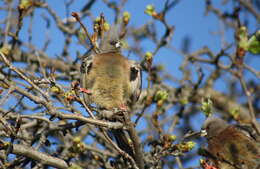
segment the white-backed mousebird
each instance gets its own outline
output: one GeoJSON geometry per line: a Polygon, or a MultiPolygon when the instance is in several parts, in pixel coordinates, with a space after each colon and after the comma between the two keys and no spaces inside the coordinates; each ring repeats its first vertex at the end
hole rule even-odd
{"type": "Polygon", "coordinates": [[[226,121],[216,117],[209,117],[204,123],[202,128],[206,130],[206,137],[208,141],[208,152],[214,157],[210,160],[214,162],[214,166],[220,169],[260,169],[260,143],[255,140],[250,134],[233,125],[229,125],[226,121]]]}
{"type": "MultiPolygon", "coordinates": [[[[99,47],[99,52],[97,53],[91,52],[88,56],[84,58],[82,63],[81,70],[82,75],[81,80],[82,87],[90,91],[90,94],[84,94],[84,99],[87,104],[94,103],[99,107],[103,109],[110,110],[119,109],[125,110],[129,110],[129,106],[138,100],[139,96],[141,92],[141,70],[139,64],[133,60],[129,60],[121,54],[121,45],[119,39],[114,35],[109,34],[109,35],[104,37],[101,41],[101,45],[99,47]]],[[[120,148],[127,152],[129,154],[133,156],[133,152],[131,147],[128,143],[128,140],[125,135],[124,131],[120,129],[121,130],[114,130],[112,131],[118,144],[120,148]]]]}

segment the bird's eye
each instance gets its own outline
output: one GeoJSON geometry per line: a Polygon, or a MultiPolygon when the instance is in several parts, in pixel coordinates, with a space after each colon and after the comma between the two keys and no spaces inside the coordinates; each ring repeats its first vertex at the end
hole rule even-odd
{"type": "Polygon", "coordinates": [[[114,40],[110,41],[111,46],[112,45],[114,45],[118,42],[114,40]]]}

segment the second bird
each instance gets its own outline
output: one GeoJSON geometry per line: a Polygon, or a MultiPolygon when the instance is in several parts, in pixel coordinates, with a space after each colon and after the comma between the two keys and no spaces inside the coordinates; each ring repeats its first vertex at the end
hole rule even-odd
{"type": "Polygon", "coordinates": [[[210,117],[204,122],[203,128],[206,129],[208,142],[208,150],[212,156],[212,160],[215,166],[219,169],[260,169],[260,143],[258,142],[245,131],[235,126],[229,124],[225,121],[219,118],[214,117],[210,117]]]}

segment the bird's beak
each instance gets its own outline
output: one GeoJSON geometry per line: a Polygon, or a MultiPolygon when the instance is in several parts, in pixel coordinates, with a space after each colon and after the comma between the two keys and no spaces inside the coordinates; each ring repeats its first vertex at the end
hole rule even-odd
{"type": "Polygon", "coordinates": [[[206,129],[202,129],[200,132],[201,137],[203,137],[207,136],[207,132],[206,129]]]}

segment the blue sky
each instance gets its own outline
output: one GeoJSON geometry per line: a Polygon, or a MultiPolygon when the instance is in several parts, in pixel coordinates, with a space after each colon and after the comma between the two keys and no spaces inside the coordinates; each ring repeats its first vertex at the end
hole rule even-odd
{"type": "MultiPolygon", "coordinates": [[[[177,49],[181,49],[183,38],[189,36],[191,40],[191,45],[190,52],[196,51],[204,46],[208,46],[215,53],[221,49],[221,40],[219,34],[220,29],[224,27],[216,17],[215,15],[211,14],[205,15],[205,1],[203,0],[192,1],[188,0],[183,0],[169,12],[166,17],[168,23],[175,26],[174,34],[170,45],[177,49]]],[[[44,14],[50,17],[44,9],[37,9],[33,23],[33,36],[32,43],[40,49],[43,47],[47,33],[52,42],[48,48],[47,53],[48,54],[53,57],[61,55],[64,40],[64,36],[60,31],[56,29],[56,26],[52,18],[51,29],[46,30],[46,24],[40,15],[44,14]]],[[[151,4],[155,6],[156,11],[159,11],[163,8],[164,0],[129,0],[123,10],[131,13],[131,18],[130,25],[144,25],[147,21],[152,20],[151,16],[146,15],[144,12],[146,5],[151,4]]],[[[166,71],[171,73],[175,78],[181,78],[182,74],[179,69],[179,67],[183,60],[183,55],[166,48],[162,48],[157,54],[154,59],[155,64],[161,64],[166,67],[166,71]]],[[[94,5],[91,11],[94,17],[98,16],[102,11],[105,15],[107,20],[112,24],[113,18],[113,12],[104,5],[103,1],[99,0],[94,5]]],[[[47,0],[48,3],[53,10],[57,13],[60,18],[65,18],[66,16],[64,3],[67,0],[47,0]]],[[[76,39],[73,39],[73,44],[69,48],[71,56],[74,60],[77,50],[82,54],[87,50],[78,43],[76,39]]],[[[29,19],[28,17],[24,19],[24,24],[20,34],[20,39],[28,40],[28,35],[29,19]]],[[[82,8],[82,4],[85,4],[86,0],[76,0],[70,8],[70,12],[77,12],[82,8]]],[[[194,122],[194,129],[199,130],[201,122],[205,119],[202,114],[197,114],[194,122]]],[[[229,42],[234,42],[234,32],[229,28],[225,33],[225,40],[229,42]]],[[[228,4],[224,6],[220,3],[223,1],[214,1],[215,6],[228,11],[232,11],[232,4],[228,4]]],[[[145,41],[141,44],[146,51],[154,51],[154,44],[148,41],[145,41]]],[[[260,26],[250,18],[249,32],[252,33],[260,26]]],[[[250,64],[254,67],[259,70],[260,59],[255,57],[250,64]]],[[[218,82],[215,87],[221,91],[227,90],[223,82],[218,82]]],[[[158,30],[158,34],[163,35],[164,31],[162,24],[158,22],[156,22],[158,30]]],[[[84,20],[84,24],[89,27],[91,26],[91,20],[87,18],[84,20]]],[[[246,78],[252,78],[253,74],[247,73],[248,77],[246,78]]],[[[136,59],[135,55],[131,55],[130,58],[136,59]]],[[[3,18],[4,14],[0,12],[0,17],[3,18]]],[[[198,163],[198,161],[193,161],[195,162],[188,165],[194,165],[194,163],[198,163]]],[[[245,16],[241,16],[242,19],[247,17],[245,16]]],[[[2,2],[0,2],[1,7],[2,2]]]]}

